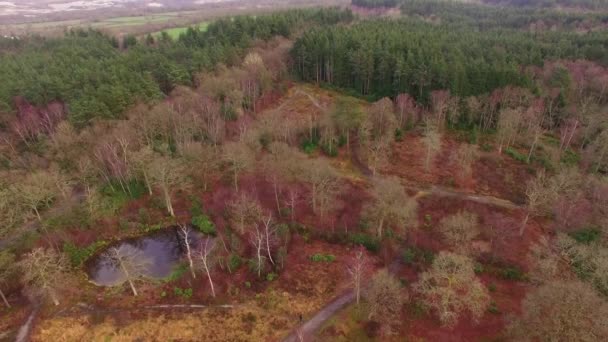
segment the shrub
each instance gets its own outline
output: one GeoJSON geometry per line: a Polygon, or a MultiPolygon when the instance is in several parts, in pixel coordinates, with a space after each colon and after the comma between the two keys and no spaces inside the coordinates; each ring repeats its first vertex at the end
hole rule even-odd
{"type": "Polygon", "coordinates": [[[311,154],[316,150],[318,146],[318,142],[313,140],[306,140],[302,143],[301,147],[303,151],[307,154],[311,154]]]}
{"type": "Polygon", "coordinates": [[[405,249],[405,250],[402,256],[403,260],[406,264],[411,264],[420,263],[424,265],[429,265],[434,261],[435,255],[431,250],[414,247],[409,247],[405,249]]]}
{"type": "Polygon", "coordinates": [[[272,272],[266,275],[266,280],[270,282],[271,282],[277,278],[278,278],[278,275],[276,273],[272,272]]]}
{"type": "Polygon", "coordinates": [[[335,256],[330,254],[325,255],[323,254],[318,253],[311,256],[311,260],[314,262],[331,262],[335,261],[335,256]]]}
{"type": "Polygon", "coordinates": [[[195,216],[193,217],[191,222],[194,227],[195,227],[201,232],[208,235],[214,235],[216,234],[216,230],[214,225],[207,215],[201,214],[202,215],[195,216]]]}
{"type": "Polygon", "coordinates": [[[93,243],[86,247],[81,248],[77,247],[74,243],[70,242],[64,243],[63,247],[63,251],[67,254],[71,263],[73,267],[79,267],[83,265],[85,261],[95,254],[98,251],[102,248],[108,245],[108,241],[101,240],[93,243]]]}
{"type": "Polygon", "coordinates": [[[509,147],[504,150],[507,155],[518,161],[523,163],[527,163],[527,156],[524,155],[520,153],[516,150],[510,147],[509,147]]]}
{"type": "Polygon", "coordinates": [[[178,287],[175,287],[174,290],[174,295],[177,297],[181,297],[187,299],[191,298],[193,296],[193,292],[192,288],[182,289],[178,287]]]}
{"type": "Polygon", "coordinates": [[[368,250],[371,252],[376,253],[379,251],[380,245],[379,241],[374,237],[370,235],[362,233],[358,233],[350,236],[350,240],[353,244],[358,245],[362,245],[368,250]]]}
{"type": "Polygon", "coordinates": [[[330,145],[328,144],[324,144],[323,146],[322,144],[322,149],[325,154],[330,157],[336,157],[338,154],[338,152],[336,144],[332,144],[330,148],[330,145]]]}
{"type": "Polygon", "coordinates": [[[588,228],[577,231],[570,234],[570,236],[578,242],[581,243],[589,245],[590,244],[595,241],[596,241],[600,238],[601,232],[600,230],[594,227],[590,228],[588,228]]]}
{"type": "Polygon", "coordinates": [[[228,259],[228,265],[230,270],[232,271],[236,270],[242,265],[242,261],[239,255],[233,253],[232,255],[231,253],[228,259]]]}
{"type": "Polygon", "coordinates": [[[395,131],[395,141],[399,142],[403,141],[404,136],[404,132],[403,129],[399,128],[398,127],[395,131]]]}
{"type": "Polygon", "coordinates": [[[492,313],[493,314],[500,314],[500,311],[497,305],[493,300],[488,307],[488,312],[492,313]]]}
{"type": "Polygon", "coordinates": [[[524,280],[525,276],[525,273],[520,269],[516,267],[512,266],[508,266],[499,270],[499,276],[507,280],[518,280],[516,281],[524,280]]]}
{"type": "Polygon", "coordinates": [[[564,164],[568,166],[574,166],[578,165],[581,159],[581,155],[577,153],[570,149],[567,149],[563,154],[560,161],[564,164]]]}

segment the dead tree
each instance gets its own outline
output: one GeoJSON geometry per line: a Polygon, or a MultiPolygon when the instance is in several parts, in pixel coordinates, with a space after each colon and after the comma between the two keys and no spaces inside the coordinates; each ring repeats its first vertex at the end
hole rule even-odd
{"type": "Polygon", "coordinates": [[[276,236],[276,228],[272,223],[272,214],[269,214],[268,219],[267,219],[263,221],[264,225],[264,232],[267,254],[270,261],[273,265],[275,264],[273,258],[272,259],[271,247],[272,243],[273,245],[275,234],[276,236]]]}
{"type": "Polygon", "coordinates": [[[196,277],[193,258],[192,255],[192,251],[191,247],[192,243],[191,239],[192,231],[190,227],[186,225],[180,225],[179,227],[179,231],[184,243],[185,249],[186,247],[186,256],[188,260],[189,266],[193,279],[196,279],[196,277]]]}
{"type": "Polygon", "coordinates": [[[355,253],[350,262],[350,264],[347,268],[352,280],[353,287],[355,292],[356,304],[359,304],[360,300],[362,280],[365,272],[368,266],[368,260],[365,254],[364,248],[360,246],[355,251],[355,253]]]}
{"type": "Polygon", "coordinates": [[[254,247],[256,255],[256,259],[257,261],[255,267],[257,271],[258,277],[260,277],[264,264],[264,258],[265,258],[262,254],[263,249],[265,244],[265,234],[260,228],[258,224],[254,224],[254,229],[250,233],[250,244],[254,247]]]}
{"type": "Polygon", "coordinates": [[[214,285],[211,276],[211,271],[213,267],[213,261],[211,256],[213,251],[215,247],[215,243],[210,238],[206,238],[203,243],[201,240],[199,251],[199,258],[201,262],[201,266],[207,275],[209,283],[211,288],[212,295],[215,299],[216,295],[214,285]]]}
{"type": "Polygon", "coordinates": [[[122,245],[119,247],[115,247],[108,250],[107,255],[114,264],[118,267],[125,277],[124,281],[128,282],[132,291],[134,296],[138,296],[138,293],[134,283],[138,280],[143,278],[151,265],[151,261],[143,255],[143,252],[136,248],[129,245],[122,245]]]}

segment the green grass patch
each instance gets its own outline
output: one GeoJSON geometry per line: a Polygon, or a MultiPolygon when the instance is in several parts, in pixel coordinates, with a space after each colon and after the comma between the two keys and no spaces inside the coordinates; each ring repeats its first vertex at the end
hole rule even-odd
{"type": "Polygon", "coordinates": [[[99,240],[85,247],[81,248],[77,247],[73,242],[68,242],[64,243],[63,247],[63,251],[68,257],[72,266],[75,268],[77,267],[81,267],[84,263],[87,260],[104,247],[108,245],[108,242],[104,240],[99,240]]]}
{"type": "Polygon", "coordinates": [[[136,180],[132,180],[122,186],[117,182],[110,183],[101,188],[100,192],[102,196],[101,203],[101,208],[103,213],[110,215],[115,213],[131,200],[141,198],[147,191],[145,184],[136,180]]]}
{"type": "Polygon", "coordinates": [[[162,32],[166,32],[173,40],[177,40],[181,34],[187,32],[188,28],[192,27],[196,28],[201,31],[206,31],[210,23],[205,21],[195,25],[179,27],[171,28],[159,31],[152,33],[153,38],[159,38],[162,36],[162,32]]]}

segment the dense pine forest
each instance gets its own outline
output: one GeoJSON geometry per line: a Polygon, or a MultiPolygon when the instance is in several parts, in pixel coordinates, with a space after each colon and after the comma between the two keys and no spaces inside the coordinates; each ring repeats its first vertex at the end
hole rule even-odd
{"type": "MultiPolygon", "coordinates": [[[[479,95],[507,85],[535,88],[523,69],[528,66],[540,66],[547,61],[563,59],[585,59],[608,65],[608,36],[605,31],[587,33],[583,35],[572,32],[553,32],[531,33],[510,29],[510,22],[494,21],[490,24],[481,24],[467,9],[462,12],[467,21],[453,18],[439,24],[428,23],[421,20],[379,20],[359,23],[348,27],[331,27],[307,31],[295,44],[293,54],[299,76],[306,81],[322,82],[338,87],[352,89],[361,94],[377,98],[388,96],[393,97],[400,93],[408,93],[427,104],[431,90],[448,89],[454,94],[461,96],[479,95]],[[485,29],[479,30],[476,25],[486,25],[485,29]]],[[[427,6],[426,2],[416,1],[404,7],[404,12],[422,14],[421,6],[427,6]]],[[[433,13],[453,13],[440,2],[430,9],[433,13]]]]}
{"type": "Polygon", "coordinates": [[[119,36],[96,30],[67,30],[63,36],[0,37],[0,340],[63,341],[493,341],[608,341],[608,20],[601,0],[514,1],[356,0],[342,7],[297,9],[264,14],[224,17],[173,35],[159,32],[119,36]]]}
{"type": "Polygon", "coordinates": [[[59,100],[69,107],[69,120],[76,125],[83,125],[95,118],[120,118],[127,108],[137,102],[158,99],[168,94],[178,85],[194,86],[194,73],[210,70],[219,63],[231,65],[242,58],[244,52],[254,40],[266,40],[277,35],[288,37],[294,32],[307,26],[323,26],[353,19],[350,12],[338,10],[302,10],[280,14],[260,16],[255,18],[244,16],[228,20],[220,20],[212,24],[203,32],[192,29],[175,41],[165,36],[155,41],[153,37],[138,43],[133,37],[127,37],[121,44],[114,38],[108,38],[95,31],[82,31],[70,32],[65,38],[51,39],[32,37],[17,41],[5,37],[0,58],[0,72],[4,76],[0,89],[0,108],[7,110],[15,106],[14,98],[18,96],[35,105],[43,105],[59,100]]]}

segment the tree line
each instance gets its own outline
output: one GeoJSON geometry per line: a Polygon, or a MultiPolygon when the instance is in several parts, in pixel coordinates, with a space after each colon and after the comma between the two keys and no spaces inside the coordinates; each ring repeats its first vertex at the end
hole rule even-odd
{"type": "Polygon", "coordinates": [[[369,8],[386,7],[394,7],[398,5],[400,1],[398,0],[352,0],[352,4],[356,6],[369,8]]]}
{"type": "Polygon", "coordinates": [[[540,32],[552,29],[570,30],[575,29],[587,31],[604,25],[607,19],[604,13],[588,13],[560,11],[540,6],[523,8],[515,7],[496,7],[473,3],[464,3],[456,1],[434,0],[403,0],[401,4],[402,15],[431,19],[439,17],[442,23],[448,23],[456,25],[466,25],[485,30],[499,27],[521,30],[539,31],[540,32]]]}
{"type": "Polygon", "coordinates": [[[424,103],[429,103],[431,90],[448,89],[455,95],[468,96],[488,93],[495,89],[510,85],[533,88],[530,78],[521,70],[521,66],[542,65],[548,59],[575,59],[579,58],[606,62],[606,45],[599,34],[581,35],[573,33],[546,34],[537,36],[527,33],[499,29],[480,32],[465,26],[456,26],[448,24],[431,24],[420,21],[406,20],[376,20],[361,22],[348,27],[341,26],[314,29],[307,32],[297,40],[292,51],[297,75],[303,80],[326,84],[352,90],[358,94],[376,98],[387,96],[393,97],[400,93],[407,93],[424,103]]]}
{"type": "Polygon", "coordinates": [[[19,97],[36,106],[43,106],[54,101],[60,101],[66,105],[69,121],[80,126],[88,123],[93,119],[106,119],[119,118],[126,109],[140,101],[145,102],[161,98],[179,85],[194,85],[196,73],[214,68],[218,63],[233,64],[243,57],[243,52],[255,40],[264,40],[276,35],[288,36],[305,25],[321,26],[352,19],[352,13],[346,10],[334,9],[288,10],[282,13],[252,17],[243,16],[218,21],[210,25],[207,31],[191,29],[174,41],[165,37],[157,42],[146,39],[143,44],[132,38],[124,39],[121,50],[116,39],[107,37],[96,31],[73,31],[61,38],[48,38],[32,37],[0,44],[4,48],[0,60],[0,71],[4,77],[0,89],[0,110],[7,111],[17,108],[15,99],[19,97]]]}

